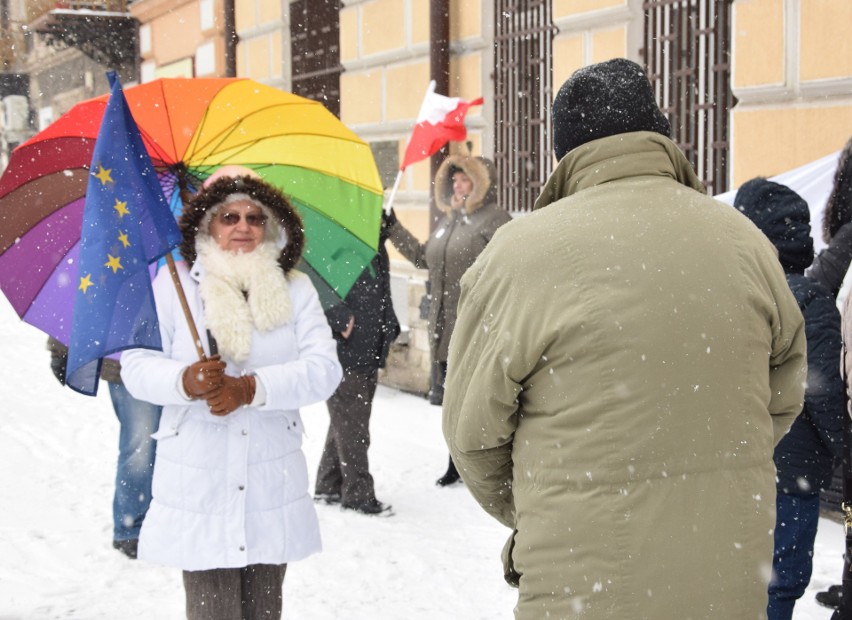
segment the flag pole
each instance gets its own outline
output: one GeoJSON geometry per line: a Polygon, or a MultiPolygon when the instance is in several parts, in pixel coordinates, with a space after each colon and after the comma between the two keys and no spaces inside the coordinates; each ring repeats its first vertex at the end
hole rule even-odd
{"type": "MultiPolygon", "coordinates": [[[[207,360],[195,322],[192,316],[184,290],[178,274],[175,262],[171,250],[164,256],[184,314],[200,361],[207,360]]],[[[185,185],[185,178],[179,175],[180,198],[183,205],[192,197],[185,185]]]]}
{"type": "MultiPolygon", "coordinates": [[[[389,194],[388,199],[383,208],[386,213],[390,211],[401,181],[402,176],[405,168],[401,167],[399,170],[390,194],[389,194]]],[[[423,115],[424,111],[426,108],[430,93],[434,93],[436,86],[435,80],[430,80],[425,93],[418,116],[418,118],[423,115]]]]}
{"type": "Polygon", "coordinates": [[[389,213],[392,208],[394,200],[400,184],[403,173],[403,169],[400,169],[396,177],[394,184],[390,193],[384,207],[384,212],[389,213]]]}
{"type": "Polygon", "coordinates": [[[206,360],[206,356],[202,346],[199,334],[193,318],[190,311],[186,296],[178,275],[175,262],[171,252],[168,252],[165,256],[169,271],[177,293],[183,311],[187,320],[188,326],[194,342],[199,359],[202,361],[206,360]]]}

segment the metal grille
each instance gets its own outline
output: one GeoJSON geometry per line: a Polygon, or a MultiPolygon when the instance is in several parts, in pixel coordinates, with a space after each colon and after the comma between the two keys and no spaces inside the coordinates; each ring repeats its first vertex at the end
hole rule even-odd
{"type": "Polygon", "coordinates": [[[643,52],[648,73],[661,108],[671,122],[674,140],[686,155],[709,192],[713,194],[724,192],[728,187],[729,111],[735,102],[730,87],[730,0],[650,0],[645,3],[645,46],[643,52]]]}
{"type": "Polygon", "coordinates": [[[553,97],[552,74],[552,44],[556,29],[552,23],[551,0],[496,0],[495,25],[495,154],[500,206],[512,212],[530,211],[553,167],[552,144],[550,133],[550,105],[553,97]]]}
{"type": "Polygon", "coordinates": [[[340,74],[342,70],[340,63],[339,38],[339,12],[341,4],[340,0],[299,0],[290,4],[291,34],[291,59],[292,89],[295,94],[321,102],[333,113],[339,117],[340,113],[340,74]]]}

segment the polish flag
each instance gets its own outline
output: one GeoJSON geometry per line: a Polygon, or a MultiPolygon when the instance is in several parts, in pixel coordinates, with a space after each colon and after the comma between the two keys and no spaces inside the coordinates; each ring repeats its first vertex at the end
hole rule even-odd
{"type": "Polygon", "coordinates": [[[468,102],[456,97],[451,98],[434,93],[436,85],[434,79],[430,83],[417,118],[417,122],[408,143],[400,170],[404,170],[408,166],[429,157],[440,149],[449,141],[463,141],[466,137],[467,131],[463,121],[470,106],[482,105],[483,101],[481,97],[468,102]]]}

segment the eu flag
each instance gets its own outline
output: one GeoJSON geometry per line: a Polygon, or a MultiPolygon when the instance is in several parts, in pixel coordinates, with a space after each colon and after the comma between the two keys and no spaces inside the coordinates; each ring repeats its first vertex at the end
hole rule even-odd
{"type": "Polygon", "coordinates": [[[111,94],[105,110],[93,153],[83,215],[77,286],[68,354],[67,385],[82,394],[96,395],[102,357],[130,348],[162,349],[148,265],[168,253],[180,243],[181,236],[116,75],[110,71],[111,94]]]}

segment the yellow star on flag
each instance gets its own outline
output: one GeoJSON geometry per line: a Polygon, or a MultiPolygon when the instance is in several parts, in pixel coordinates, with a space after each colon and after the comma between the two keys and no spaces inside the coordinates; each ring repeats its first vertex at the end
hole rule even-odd
{"type": "Polygon", "coordinates": [[[86,276],[80,278],[80,283],[79,288],[85,295],[88,287],[93,285],[93,282],[91,280],[91,274],[87,274],[86,276]]]}
{"type": "Polygon", "coordinates": [[[113,273],[117,273],[117,269],[123,269],[123,267],[120,263],[120,257],[114,257],[108,254],[108,261],[103,265],[112,269],[113,273]]]}
{"type": "Polygon", "coordinates": [[[118,238],[123,245],[124,248],[126,248],[130,246],[130,245],[126,232],[119,231],[120,233],[118,236],[118,238]]]}
{"type": "Polygon", "coordinates": [[[111,169],[106,169],[100,164],[98,164],[98,172],[92,175],[101,181],[102,185],[105,185],[109,182],[114,182],[111,176],[111,169]]]}
{"type": "Polygon", "coordinates": [[[129,210],[127,208],[127,202],[116,199],[114,207],[120,217],[129,214],[129,210]]]}

